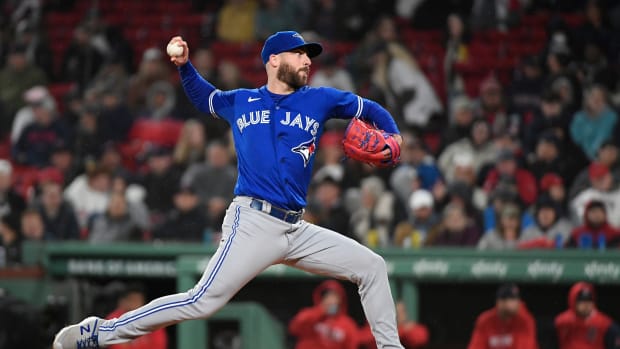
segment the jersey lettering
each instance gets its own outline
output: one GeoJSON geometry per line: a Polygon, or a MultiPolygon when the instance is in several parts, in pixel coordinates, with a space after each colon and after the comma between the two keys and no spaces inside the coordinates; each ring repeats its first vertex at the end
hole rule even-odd
{"type": "Polygon", "coordinates": [[[241,134],[245,128],[251,125],[262,124],[270,124],[270,110],[258,110],[256,111],[249,112],[249,121],[246,114],[242,114],[238,119],[237,117],[236,123],[241,134]]]}
{"type": "Polygon", "coordinates": [[[316,136],[320,125],[316,120],[310,117],[305,116],[305,127],[303,124],[304,120],[299,112],[292,121],[291,119],[291,113],[286,111],[286,118],[280,121],[281,124],[286,126],[287,125],[292,127],[296,126],[300,129],[304,130],[308,132],[309,131],[312,136],[316,136]]]}

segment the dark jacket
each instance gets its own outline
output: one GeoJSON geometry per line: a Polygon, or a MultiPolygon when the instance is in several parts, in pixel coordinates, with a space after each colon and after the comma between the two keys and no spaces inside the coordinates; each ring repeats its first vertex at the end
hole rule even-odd
{"type": "Polygon", "coordinates": [[[443,227],[431,233],[427,238],[425,244],[429,246],[476,246],[481,234],[480,229],[473,224],[469,223],[461,232],[451,232],[447,229],[443,227]]]}
{"type": "Polygon", "coordinates": [[[40,213],[45,226],[45,231],[49,234],[44,238],[47,240],[77,240],[80,236],[79,228],[75,213],[72,206],[67,202],[63,202],[60,207],[57,214],[53,217],[49,215],[41,204],[37,204],[37,209],[40,213]]]}
{"type": "Polygon", "coordinates": [[[41,167],[46,167],[49,163],[50,157],[55,145],[62,144],[71,144],[68,130],[62,122],[58,120],[54,120],[49,125],[45,126],[35,123],[26,126],[18,140],[14,146],[13,151],[13,156],[17,162],[26,165],[41,167]]]}
{"type": "Polygon", "coordinates": [[[171,212],[165,221],[160,227],[156,228],[153,234],[153,238],[172,241],[187,241],[202,242],[204,239],[204,234],[205,230],[208,225],[208,220],[205,211],[206,211],[202,205],[199,205],[191,210],[186,212],[182,212],[176,209],[171,212]]]}

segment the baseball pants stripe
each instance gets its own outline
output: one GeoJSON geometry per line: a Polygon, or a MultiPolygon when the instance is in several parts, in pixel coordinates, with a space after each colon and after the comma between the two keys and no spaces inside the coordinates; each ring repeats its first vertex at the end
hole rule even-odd
{"type": "Polygon", "coordinates": [[[100,328],[99,341],[100,346],[125,342],[162,327],[185,320],[207,318],[223,306],[248,282],[270,265],[282,263],[310,272],[351,281],[357,284],[365,313],[377,342],[378,348],[402,348],[398,338],[395,312],[388,281],[385,263],[382,258],[364,246],[336,232],[302,221],[295,224],[290,224],[249,207],[251,197],[236,197],[228,210],[224,220],[222,240],[218,249],[210,261],[200,280],[193,289],[186,292],[160,298],[134,311],[125,314],[119,318],[105,321],[100,328]]]}
{"type": "Polygon", "coordinates": [[[201,287],[199,292],[192,297],[183,301],[173,302],[162,304],[135,314],[127,313],[110,326],[101,326],[98,331],[111,331],[118,327],[143,317],[169,308],[181,306],[194,303],[203,295],[217,274],[230,248],[231,243],[235,235],[238,224],[239,212],[239,208],[237,208],[235,215],[235,222],[232,227],[232,233],[230,237],[226,242],[223,253],[221,253],[212,272],[210,273],[206,283],[201,287]]]}

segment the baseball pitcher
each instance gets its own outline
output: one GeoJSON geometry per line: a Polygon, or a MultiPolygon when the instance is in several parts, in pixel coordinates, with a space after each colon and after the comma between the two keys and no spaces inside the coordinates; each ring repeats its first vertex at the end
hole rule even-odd
{"type": "Polygon", "coordinates": [[[236,196],[227,211],[222,228],[222,238],[218,248],[195,287],[186,292],[163,297],[114,319],[106,320],[90,317],[75,325],[65,327],[55,336],[53,349],[75,349],[98,348],[125,342],[160,328],[186,320],[207,318],[227,303],[235,293],[259,273],[271,265],[281,263],[310,272],[351,281],[358,285],[363,308],[379,348],[402,348],[397,332],[394,307],[384,259],[364,246],[338,233],[304,221],[302,216],[315,155],[325,122],[331,118],[353,118],[343,142],[346,154],[355,159],[381,166],[393,166],[399,160],[401,137],[392,116],[379,104],[351,93],[331,88],[313,88],[306,86],[312,59],[321,53],[323,47],[317,43],[308,43],[295,31],[276,32],[265,41],[261,55],[267,74],[267,84],[261,88],[221,91],[200,76],[190,62],[188,44],[179,36],[172,38],[170,44],[183,47],[170,59],[178,68],[185,91],[197,108],[231,124],[238,161],[238,178],[234,192],[236,196]]]}

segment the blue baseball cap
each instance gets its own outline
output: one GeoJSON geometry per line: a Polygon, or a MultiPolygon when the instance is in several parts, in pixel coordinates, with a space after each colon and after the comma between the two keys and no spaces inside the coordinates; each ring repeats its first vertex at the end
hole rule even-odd
{"type": "Polygon", "coordinates": [[[261,57],[265,65],[272,54],[277,54],[295,49],[302,48],[307,52],[309,58],[317,57],[322,51],[322,47],[319,43],[313,42],[307,43],[300,34],[294,31],[281,31],[274,34],[267,38],[261,52],[261,57]]]}

